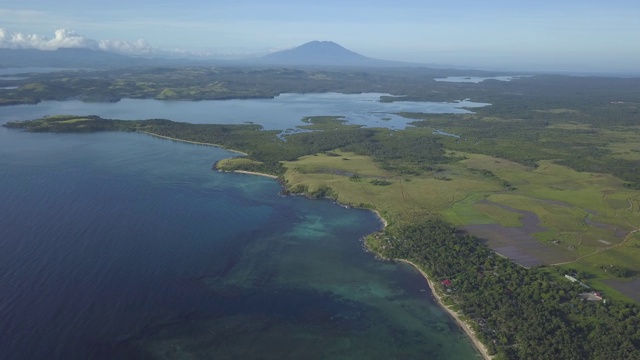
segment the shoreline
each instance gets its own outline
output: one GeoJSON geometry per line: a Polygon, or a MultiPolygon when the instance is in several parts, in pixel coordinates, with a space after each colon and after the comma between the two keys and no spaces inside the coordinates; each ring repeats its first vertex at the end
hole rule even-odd
{"type": "Polygon", "coordinates": [[[229,149],[221,145],[194,141],[184,140],[167,136],[160,135],[145,131],[139,130],[135,132],[146,134],[155,137],[174,141],[198,145],[202,145],[215,147],[223,149],[227,151],[241,154],[245,156],[249,155],[241,151],[229,149]]]}
{"type": "Polygon", "coordinates": [[[233,173],[237,173],[253,175],[267,177],[273,179],[278,179],[278,176],[269,174],[256,172],[243,170],[236,170],[230,171],[218,170],[222,172],[233,173]]]}
{"type": "MultiPolygon", "coordinates": [[[[412,262],[404,259],[393,259],[397,261],[403,262],[412,266],[422,275],[427,282],[429,287],[439,306],[446,311],[463,330],[474,346],[485,360],[492,360],[493,358],[488,352],[487,348],[481,343],[475,335],[475,333],[467,323],[461,319],[458,313],[448,308],[444,303],[440,295],[436,292],[434,284],[425,272],[412,262]]],[[[246,155],[248,155],[240,151],[227,149],[221,146],[212,144],[188,141],[181,140],[142,131],[141,132],[149,135],[171,140],[195,144],[205,145],[219,147],[226,150],[246,155]]],[[[231,171],[217,170],[221,172],[239,173],[258,176],[261,176],[273,179],[278,179],[278,177],[274,175],[244,170],[237,170],[231,171]]],[[[371,210],[383,224],[383,230],[388,226],[388,222],[381,214],[378,210],[371,210]]]]}
{"type": "MultiPolygon", "coordinates": [[[[244,156],[248,156],[248,154],[241,151],[225,148],[223,145],[200,142],[179,139],[161,135],[156,134],[144,131],[138,130],[137,132],[163,139],[186,143],[190,144],[210,146],[220,148],[230,152],[238,153],[244,156]]],[[[250,171],[242,170],[225,171],[217,169],[221,172],[238,173],[247,174],[266,177],[273,179],[278,179],[278,176],[269,174],[250,171]]]]}
{"type": "Polygon", "coordinates": [[[370,210],[373,211],[380,220],[381,221],[383,225],[383,229],[387,228],[388,226],[388,222],[381,214],[378,210],[370,210]]]}
{"type": "Polygon", "coordinates": [[[442,297],[436,292],[434,284],[425,272],[412,262],[405,259],[393,259],[408,264],[415,268],[425,279],[431,289],[431,291],[437,302],[455,321],[463,330],[476,348],[485,360],[491,360],[493,357],[489,354],[487,349],[484,344],[482,344],[476,336],[474,331],[465,321],[461,319],[459,314],[446,306],[442,300],[442,297]]]}

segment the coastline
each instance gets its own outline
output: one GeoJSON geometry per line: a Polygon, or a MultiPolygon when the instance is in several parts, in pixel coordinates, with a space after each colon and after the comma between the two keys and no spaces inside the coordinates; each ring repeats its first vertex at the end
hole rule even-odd
{"type": "MultiPolygon", "coordinates": [[[[144,131],[138,130],[137,132],[146,134],[155,137],[174,141],[192,144],[198,145],[202,145],[216,147],[223,149],[227,151],[237,153],[247,157],[248,154],[241,151],[225,148],[223,145],[200,142],[184,140],[156,134],[144,131]]],[[[266,177],[274,179],[278,179],[278,176],[273,175],[269,174],[249,171],[241,170],[236,170],[230,171],[218,170],[222,172],[238,173],[254,175],[266,177]]],[[[385,224],[386,226],[386,221],[383,221],[385,224]]]]}
{"type": "Polygon", "coordinates": [[[230,171],[218,170],[222,172],[238,173],[254,175],[259,176],[267,177],[273,179],[278,179],[278,176],[273,175],[269,174],[256,172],[241,170],[236,170],[230,171]]]}
{"type": "Polygon", "coordinates": [[[388,221],[382,216],[378,210],[372,210],[380,220],[381,221],[383,225],[383,229],[387,228],[388,226],[388,221]]]}
{"type": "Polygon", "coordinates": [[[461,319],[459,314],[446,306],[442,300],[442,297],[436,292],[434,284],[425,272],[412,262],[408,260],[402,259],[394,259],[397,261],[403,262],[412,266],[421,273],[427,282],[430,288],[433,295],[436,299],[438,303],[459,325],[470,339],[485,360],[491,360],[493,357],[489,354],[487,349],[478,339],[475,334],[475,333],[467,323],[461,319]]]}
{"type": "MultiPolygon", "coordinates": [[[[434,297],[436,298],[437,302],[455,321],[463,330],[475,347],[485,360],[492,360],[493,358],[488,352],[487,348],[479,340],[475,335],[475,333],[467,323],[461,319],[459,314],[446,306],[442,300],[441,296],[436,292],[434,284],[425,272],[412,262],[404,259],[393,259],[397,261],[403,262],[412,266],[424,277],[428,284],[434,297]]],[[[263,173],[241,170],[228,171],[234,173],[232,172],[266,177],[274,179],[278,179],[278,176],[263,173]]],[[[381,214],[378,210],[372,210],[382,223],[384,229],[388,226],[388,222],[381,214]]],[[[173,140],[180,141],[180,140],[162,136],[160,136],[150,133],[146,133],[150,135],[173,140]]],[[[212,146],[218,146],[210,144],[184,141],[184,142],[200,144],[212,146]]],[[[248,155],[239,151],[231,150],[246,155],[248,155]]],[[[218,171],[225,172],[222,169],[218,171]]]]}
{"type": "MultiPolygon", "coordinates": [[[[199,145],[211,146],[216,147],[232,152],[241,154],[245,156],[249,154],[236,150],[228,149],[221,145],[201,142],[192,141],[184,140],[156,134],[150,132],[139,130],[137,130],[137,132],[146,134],[155,137],[174,141],[192,144],[199,145]]],[[[256,173],[254,174],[258,174],[260,173],[256,173]]]]}

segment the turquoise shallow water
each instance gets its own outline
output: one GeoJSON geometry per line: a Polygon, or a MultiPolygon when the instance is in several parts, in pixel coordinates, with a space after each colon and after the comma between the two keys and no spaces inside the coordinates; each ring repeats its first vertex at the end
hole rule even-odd
{"type": "Polygon", "coordinates": [[[139,134],[112,133],[79,135],[59,134],[32,134],[0,128],[0,339],[1,359],[224,359],[256,358],[355,359],[463,359],[477,356],[466,337],[433,301],[425,281],[410,266],[378,261],[364,250],[360,238],[382,226],[371,212],[343,208],[330,202],[279,196],[280,187],[274,180],[257,176],[221,173],[211,170],[212,163],[231,154],[217,148],[180,143],[139,134]]]}

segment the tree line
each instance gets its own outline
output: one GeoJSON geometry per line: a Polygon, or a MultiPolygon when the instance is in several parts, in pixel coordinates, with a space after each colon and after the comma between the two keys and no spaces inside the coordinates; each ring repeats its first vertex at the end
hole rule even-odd
{"type": "Polygon", "coordinates": [[[562,270],[543,268],[526,269],[494,253],[472,236],[460,233],[443,221],[433,218],[419,223],[397,224],[367,238],[367,243],[370,248],[384,257],[392,259],[406,259],[418,265],[436,284],[435,290],[444,296],[445,301],[468,319],[479,338],[498,359],[640,359],[640,306],[617,301],[587,301],[580,295],[587,290],[563,277],[562,270]]]}

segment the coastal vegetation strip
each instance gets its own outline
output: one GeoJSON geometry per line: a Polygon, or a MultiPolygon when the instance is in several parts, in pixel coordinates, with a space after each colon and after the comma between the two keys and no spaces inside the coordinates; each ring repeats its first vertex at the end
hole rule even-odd
{"type": "Polygon", "coordinates": [[[419,266],[408,260],[402,259],[397,260],[408,264],[414,267],[424,277],[432,291],[434,297],[440,305],[456,322],[463,330],[472,341],[474,345],[478,350],[484,359],[488,360],[493,358],[486,346],[481,342],[479,340],[471,326],[467,321],[464,321],[459,313],[453,310],[443,302],[443,295],[440,294],[439,289],[433,281],[429,277],[419,266]]]}
{"type": "Polygon", "coordinates": [[[577,358],[633,358],[638,352],[638,327],[640,321],[637,306],[620,302],[585,301],[580,295],[588,291],[577,283],[564,279],[560,268],[547,268],[525,269],[502,257],[497,256],[471,236],[458,233],[442,221],[434,218],[417,224],[408,224],[391,228],[367,238],[367,244],[383,257],[393,259],[407,259],[423,270],[426,276],[432,280],[434,291],[441,294],[443,303],[469,321],[475,334],[497,359],[577,358]],[[577,339],[591,339],[587,344],[577,339]]]}
{"type": "MultiPolygon", "coordinates": [[[[169,140],[188,143],[197,145],[201,145],[219,147],[224,147],[221,145],[202,142],[192,141],[179,139],[166,136],[164,136],[152,133],[142,130],[138,130],[138,132],[144,133],[151,136],[169,140]]],[[[225,149],[228,151],[237,153],[246,156],[247,154],[237,150],[229,149],[225,149]]]]}

